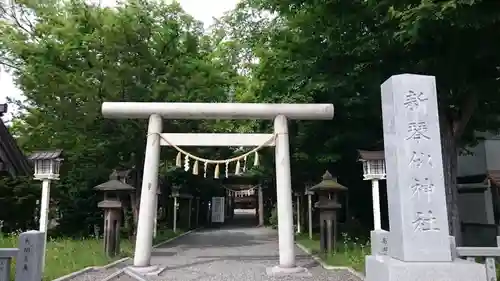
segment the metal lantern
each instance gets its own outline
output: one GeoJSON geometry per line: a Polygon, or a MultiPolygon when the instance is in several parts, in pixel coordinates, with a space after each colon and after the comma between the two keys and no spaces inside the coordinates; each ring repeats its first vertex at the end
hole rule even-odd
{"type": "Polygon", "coordinates": [[[53,180],[59,180],[59,172],[61,164],[63,160],[62,155],[63,150],[59,149],[51,151],[41,151],[35,152],[28,157],[33,162],[34,166],[34,178],[38,180],[50,179],[53,180]]]}
{"type": "Polygon", "coordinates": [[[359,161],[361,161],[363,165],[363,172],[364,180],[381,179],[386,179],[386,169],[385,162],[384,151],[368,151],[358,150],[360,157],[359,161]]]}

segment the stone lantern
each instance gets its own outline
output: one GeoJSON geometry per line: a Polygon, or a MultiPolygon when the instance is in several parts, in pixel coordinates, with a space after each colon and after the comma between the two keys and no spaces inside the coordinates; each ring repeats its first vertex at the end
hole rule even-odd
{"type": "Polygon", "coordinates": [[[322,181],[308,190],[317,193],[319,197],[319,201],[315,203],[315,208],[319,209],[320,215],[320,250],[329,253],[335,252],[336,247],[336,242],[338,230],[337,229],[337,210],[342,207],[340,203],[338,203],[337,196],[339,192],[347,191],[347,188],[337,182],[337,178],[332,176],[327,170],[322,178],[322,181]]]}
{"type": "Polygon", "coordinates": [[[98,203],[98,207],[104,209],[104,252],[110,257],[116,256],[120,251],[120,227],[122,219],[122,208],[123,206],[121,194],[135,190],[135,188],[119,180],[113,173],[110,177],[110,180],[95,187],[95,189],[104,192],[104,199],[98,203]]]}

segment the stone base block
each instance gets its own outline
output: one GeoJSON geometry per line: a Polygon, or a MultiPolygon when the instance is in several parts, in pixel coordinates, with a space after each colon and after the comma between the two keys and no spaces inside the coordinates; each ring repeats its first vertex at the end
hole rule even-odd
{"type": "Polygon", "coordinates": [[[371,253],[373,254],[384,255],[384,256],[388,254],[388,246],[389,232],[384,230],[374,230],[370,232],[371,242],[371,253]]]}
{"type": "Polygon", "coordinates": [[[302,277],[308,277],[312,276],[310,272],[305,268],[296,266],[297,267],[289,267],[291,268],[286,267],[274,266],[275,267],[267,268],[266,271],[267,275],[272,276],[286,276],[290,275],[302,277]]]}
{"type": "Polygon", "coordinates": [[[388,256],[366,256],[366,277],[365,281],[487,281],[486,274],[485,265],[458,259],[452,262],[404,262],[392,258],[388,256]]]}

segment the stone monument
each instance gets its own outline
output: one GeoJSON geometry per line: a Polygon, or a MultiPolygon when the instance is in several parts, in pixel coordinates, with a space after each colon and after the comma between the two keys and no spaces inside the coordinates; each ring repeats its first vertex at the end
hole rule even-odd
{"type": "Polygon", "coordinates": [[[19,243],[16,261],[15,279],[21,281],[38,281],[42,280],[43,264],[45,237],[44,232],[41,232],[32,230],[22,233],[19,237],[19,243]]]}
{"type": "MultiPolygon", "coordinates": [[[[485,265],[452,258],[447,216],[438,111],[435,78],[430,76],[402,74],[393,76],[381,85],[385,157],[387,169],[387,185],[390,231],[387,237],[381,238],[387,242],[388,255],[375,254],[366,257],[366,281],[486,281],[485,265]]],[[[377,239],[376,234],[372,233],[372,239],[377,239]]]]}
{"type": "Polygon", "coordinates": [[[11,264],[12,258],[16,256],[18,252],[18,248],[0,248],[0,281],[10,281],[11,277],[10,278],[11,270],[11,264]]]}

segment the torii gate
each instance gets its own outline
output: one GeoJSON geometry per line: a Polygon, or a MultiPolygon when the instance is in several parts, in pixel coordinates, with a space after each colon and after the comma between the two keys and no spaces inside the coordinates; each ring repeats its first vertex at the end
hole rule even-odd
{"type": "Polygon", "coordinates": [[[333,104],[269,104],[247,103],[206,103],[148,102],[103,102],[102,107],[102,113],[105,118],[149,119],[144,165],[137,233],[133,266],[136,271],[146,274],[153,274],[161,269],[150,263],[151,259],[154,219],[156,210],[155,201],[157,189],[160,152],[160,145],[170,145],[161,141],[161,137],[166,136],[171,144],[182,146],[259,146],[274,136],[274,142],[269,142],[267,146],[275,146],[276,179],[279,246],[279,265],[271,269],[271,273],[282,274],[301,272],[305,270],[295,265],[293,219],[289,143],[287,119],[302,120],[333,120],[334,110],[333,104]],[[274,120],[274,134],[162,134],[162,119],[261,119],[274,120]]]}

